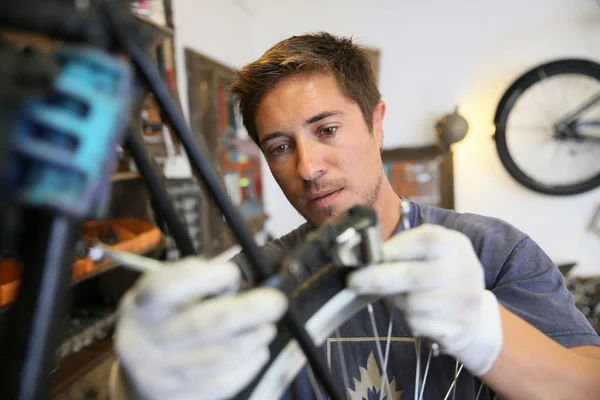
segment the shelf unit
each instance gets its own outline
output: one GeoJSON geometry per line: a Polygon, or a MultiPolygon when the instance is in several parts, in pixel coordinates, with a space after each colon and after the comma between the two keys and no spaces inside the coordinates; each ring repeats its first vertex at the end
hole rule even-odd
{"type": "MultiPolygon", "coordinates": [[[[254,235],[262,230],[268,217],[264,209],[262,193],[262,176],[259,150],[249,137],[243,137],[238,132],[240,121],[236,117],[232,101],[227,89],[234,79],[233,69],[191,49],[185,48],[185,57],[188,87],[188,96],[190,115],[190,124],[198,143],[207,149],[212,166],[219,176],[221,185],[226,190],[230,191],[230,196],[235,204],[243,211],[246,205],[253,211],[249,216],[245,216],[245,223],[254,235]],[[231,181],[225,182],[226,174],[230,174],[231,181]],[[247,185],[235,184],[243,179],[247,185]],[[228,159],[227,154],[232,155],[234,160],[228,159]]],[[[202,203],[203,254],[208,258],[218,255],[235,245],[236,241],[216,205],[209,196],[205,195],[202,199],[208,199],[202,203]]]]}
{"type": "MultiPolygon", "coordinates": [[[[139,15],[132,12],[133,20],[138,23],[138,29],[145,33],[143,36],[146,40],[144,44],[145,49],[151,54],[157,64],[161,67],[164,76],[175,98],[179,98],[177,91],[176,78],[176,72],[174,56],[174,40],[175,30],[171,27],[161,25],[148,18],[139,15]]],[[[51,39],[39,34],[11,29],[0,29],[0,38],[11,42],[20,47],[32,47],[44,52],[50,52],[69,44],[62,41],[51,39]]],[[[130,179],[134,179],[135,172],[125,171],[119,171],[116,175],[113,180],[130,179]]],[[[147,145],[151,154],[157,152],[152,148],[156,145],[148,143],[147,145]]],[[[179,151],[180,145],[172,135],[177,151],[179,151]]],[[[170,9],[170,0],[168,3],[170,9]]]]}
{"type": "MultiPolygon", "coordinates": [[[[53,376],[52,399],[72,398],[67,394],[78,381],[85,381],[85,376],[93,370],[114,357],[112,338],[108,337],[61,359],[56,372],[53,376]]],[[[174,96],[178,98],[175,72],[174,47],[174,40],[175,30],[172,23],[172,15],[167,14],[168,26],[159,25],[150,19],[132,13],[133,17],[132,21],[136,21],[145,39],[144,48],[151,54],[167,80],[174,96]]],[[[111,217],[130,216],[146,219],[146,215],[152,221],[150,202],[147,193],[141,194],[144,183],[139,173],[131,171],[118,171],[113,174],[111,181],[113,185],[112,199],[128,191],[137,198],[129,204],[116,204],[111,207],[111,217]]],[[[64,42],[51,39],[38,34],[14,30],[0,29],[0,38],[7,40],[21,47],[30,46],[45,52],[50,52],[69,44],[64,42]]],[[[110,263],[81,276],[72,279],[70,287],[74,290],[81,285],[88,285],[115,273],[127,272],[114,263],[110,263]]],[[[151,257],[162,257],[165,249],[165,239],[164,235],[158,245],[142,250],[141,254],[151,257]]],[[[0,326],[5,322],[5,318],[10,308],[9,304],[0,308],[0,326]]],[[[171,0],[165,0],[166,7],[171,8],[171,0]]],[[[2,389],[0,387],[0,398],[3,398],[2,389]]]]}
{"type": "MultiPolygon", "coordinates": [[[[108,337],[85,348],[78,352],[65,357],[61,362],[61,366],[57,371],[54,377],[51,393],[51,398],[59,398],[64,391],[68,390],[69,386],[74,384],[104,361],[108,361],[107,369],[114,358],[113,343],[112,337],[108,337]]],[[[106,381],[106,386],[108,386],[108,381],[106,381]]]]}

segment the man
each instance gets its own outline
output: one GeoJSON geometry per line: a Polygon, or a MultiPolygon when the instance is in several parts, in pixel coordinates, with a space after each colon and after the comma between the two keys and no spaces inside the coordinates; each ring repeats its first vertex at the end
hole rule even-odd
{"type": "MultiPolygon", "coordinates": [[[[375,346],[367,315],[362,313],[342,327],[339,342],[346,347],[346,366],[351,379],[346,391],[351,399],[380,398],[373,390],[388,390],[387,399],[414,396],[415,336],[438,343],[443,354],[432,362],[424,398],[443,398],[455,372],[454,357],[464,364],[465,370],[456,388],[456,398],[492,398],[493,392],[480,389],[479,380],[507,399],[600,399],[600,340],[574,304],[555,265],[528,236],[500,220],[413,204],[409,218],[414,229],[401,231],[399,198],[384,175],[380,151],[383,140],[383,122],[386,110],[363,52],[350,40],[323,33],[288,38],[271,48],[260,59],[240,70],[232,91],[237,96],[246,128],[263,152],[271,172],[289,201],[307,219],[307,224],[262,248],[266,258],[280,258],[312,229],[330,221],[356,203],[371,206],[376,210],[385,240],[385,263],[355,271],[348,279],[348,287],[360,294],[386,294],[390,299],[376,304],[375,316],[384,321],[378,332],[387,332],[387,320],[393,315],[393,343],[386,372],[373,354],[375,346]]],[[[233,262],[218,264],[189,259],[163,271],[147,275],[124,300],[115,343],[122,365],[113,375],[114,392],[129,391],[125,396],[158,399],[220,399],[235,396],[252,380],[268,360],[268,345],[275,335],[275,324],[287,307],[285,296],[272,289],[255,289],[239,294],[199,300],[237,286],[241,275],[253,280],[241,254],[233,262]]],[[[304,371],[287,393],[287,398],[314,398],[304,371]]],[[[339,354],[329,367],[340,377],[339,354]]],[[[310,266],[313,273],[321,266],[310,266]]]]}

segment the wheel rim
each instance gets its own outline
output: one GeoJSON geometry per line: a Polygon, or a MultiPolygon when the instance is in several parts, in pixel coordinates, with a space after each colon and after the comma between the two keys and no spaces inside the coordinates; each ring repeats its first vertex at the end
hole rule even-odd
{"type": "MultiPolygon", "coordinates": [[[[574,106],[564,104],[581,104],[592,96],[600,91],[600,82],[587,76],[571,74],[562,74],[549,77],[545,77],[522,93],[513,106],[505,127],[506,145],[513,161],[519,169],[536,182],[549,187],[561,187],[577,185],[586,182],[600,174],[600,165],[597,161],[600,157],[600,144],[558,137],[554,124],[574,106]],[[552,98],[559,101],[543,101],[552,98]]],[[[581,116],[580,122],[600,120],[600,106],[597,105],[581,116]]],[[[586,133],[595,138],[600,138],[600,127],[590,126],[586,133]]]]}

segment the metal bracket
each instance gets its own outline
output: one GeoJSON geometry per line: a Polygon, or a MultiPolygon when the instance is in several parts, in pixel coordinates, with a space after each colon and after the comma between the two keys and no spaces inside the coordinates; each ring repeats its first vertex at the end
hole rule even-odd
{"type": "Polygon", "coordinates": [[[335,238],[333,253],[333,261],[336,266],[341,267],[357,267],[383,261],[383,251],[382,247],[383,241],[380,226],[373,210],[355,207],[349,210],[349,218],[346,225],[335,238]]]}

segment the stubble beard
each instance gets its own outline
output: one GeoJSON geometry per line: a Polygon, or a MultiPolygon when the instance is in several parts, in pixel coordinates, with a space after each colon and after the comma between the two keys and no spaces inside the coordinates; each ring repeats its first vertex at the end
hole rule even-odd
{"type": "Polygon", "coordinates": [[[378,198],[380,193],[383,180],[383,170],[380,170],[378,175],[376,184],[370,189],[365,193],[362,205],[370,207],[373,207],[378,198]]]}
{"type": "MultiPolygon", "coordinates": [[[[298,204],[304,207],[307,203],[306,198],[312,193],[317,191],[326,190],[329,188],[342,187],[346,189],[350,188],[348,180],[342,179],[326,182],[312,181],[306,181],[304,189],[298,200],[298,204]]],[[[383,170],[381,170],[377,178],[375,185],[367,190],[361,197],[361,201],[356,205],[361,205],[369,207],[373,207],[379,196],[381,189],[383,178],[383,170]]],[[[319,217],[331,218],[334,214],[335,210],[333,206],[327,206],[314,210],[314,212],[319,217]]],[[[305,216],[304,216],[306,220],[310,220],[305,216]]]]}

